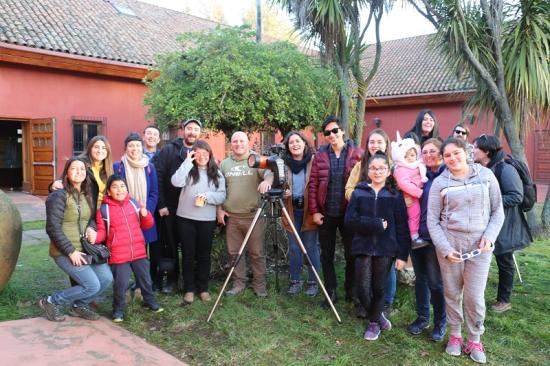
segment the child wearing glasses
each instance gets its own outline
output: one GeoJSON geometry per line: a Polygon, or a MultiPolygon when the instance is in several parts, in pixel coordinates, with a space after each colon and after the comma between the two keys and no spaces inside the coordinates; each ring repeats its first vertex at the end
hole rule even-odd
{"type": "Polygon", "coordinates": [[[420,200],[422,193],[423,183],[427,182],[426,171],[426,167],[423,162],[419,159],[419,148],[413,138],[407,138],[401,139],[398,131],[397,134],[397,141],[391,142],[391,153],[395,168],[393,175],[399,188],[403,193],[406,199],[407,205],[408,223],[411,236],[411,249],[418,249],[429,244],[419,237],[420,213],[421,215],[420,200]]]}
{"type": "Polygon", "coordinates": [[[345,214],[345,224],[354,234],[352,242],[352,254],[355,258],[355,279],[359,300],[367,311],[367,327],[364,334],[364,340],[377,340],[382,330],[391,330],[391,322],[383,315],[385,288],[389,271],[395,257],[397,257],[395,264],[396,269],[400,269],[405,265],[409,252],[409,231],[406,223],[407,215],[405,203],[402,193],[390,185],[388,181],[390,174],[390,164],[387,156],[381,152],[377,152],[368,160],[368,164],[364,166],[370,182],[363,181],[358,184],[353,192],[345,214]]]}

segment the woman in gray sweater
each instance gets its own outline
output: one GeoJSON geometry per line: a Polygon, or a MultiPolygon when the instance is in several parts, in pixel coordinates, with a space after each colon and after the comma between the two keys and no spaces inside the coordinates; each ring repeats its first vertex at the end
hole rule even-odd
{"type": "Polygon", "coordinates": [[[467,164],[467,145],[462,139],[450,138],[443,143],[441,150],[446,168],[433,182],[429,195],[427,221],[429,232],[436,249],[443,279],[447,318],[450,331],[449,341],[446,348],[446,353],[458,357],[463,349],[477,363],[486,363],[486,356],[479,337],[484,333],[485,303],[484,295],[494,244],[504,220],[504,215],[501,195],[497,179],[490,170],[478,164],[467,164]],[[465,319],[468,343],[462,348],[461,326],[465,319]],[[462,258],[466,253],[477,253],[472,258],[462,258]]]}
{"type": "Polygon", "coordinates": [[[208,283],[210,272],[212,243],[216,222],[216,205],[222,204],[226,197],[224,176],[220,173],[213,156],[212,149],[206,141],[199,140],[194,145],[181,165],[171,178],[172,185],[182,188],[176,213],[178,230],[182,251],[183,261],[182,259],[184,295],[183,301],[184,305],[193,303],[194,293],[198,293],[201,300],[209,302],[208,283]]]}

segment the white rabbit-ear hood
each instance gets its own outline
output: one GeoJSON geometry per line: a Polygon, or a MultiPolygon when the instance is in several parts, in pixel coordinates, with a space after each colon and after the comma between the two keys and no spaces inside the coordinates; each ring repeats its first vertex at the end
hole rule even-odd
{"type": "Polygon", "coordinates": [[[398,130],[396,133],[396,141],[391,142],[391,151],[392,159],[394,163],[404,165],[408,165],[405,160],[406,152],[412,148],[416,149],[417,157],[419,156],[419,148],[415,143],[413,139],[409,138],[402,139],[398,130]]]}

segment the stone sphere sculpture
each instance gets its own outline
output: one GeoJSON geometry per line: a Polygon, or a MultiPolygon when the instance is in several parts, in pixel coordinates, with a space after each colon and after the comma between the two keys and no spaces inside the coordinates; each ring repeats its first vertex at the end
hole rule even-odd
{"type": "Polygon", "coordinates": [[[9,280],[15,268],[20,251],[22,239],[22,222],[20,214],[15,206],[4,192],[0,190],[0,290],[1,292],[9,280]]]}

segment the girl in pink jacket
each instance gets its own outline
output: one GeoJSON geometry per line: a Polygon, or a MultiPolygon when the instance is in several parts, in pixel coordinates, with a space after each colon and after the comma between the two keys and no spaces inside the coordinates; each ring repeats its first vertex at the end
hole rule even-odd
{"type": "Polygon", "coordinates": [[[397,141],[391,143],[391,148],[392,158],[394,162],[394,177],[400,190],[403,192],[407,205],[408,223],[411,235],[412,245],[412,249],[417,249],[428,244],[420,238],[418,233],[419,229],[421,208],[420,210],[420,198],[422,194],[422,189],[423,183],[427,181],[426,174],[426,168],[423,162],[419,158],[419,147],[412,138],[402,139],[397,131],[397,141]]]}

